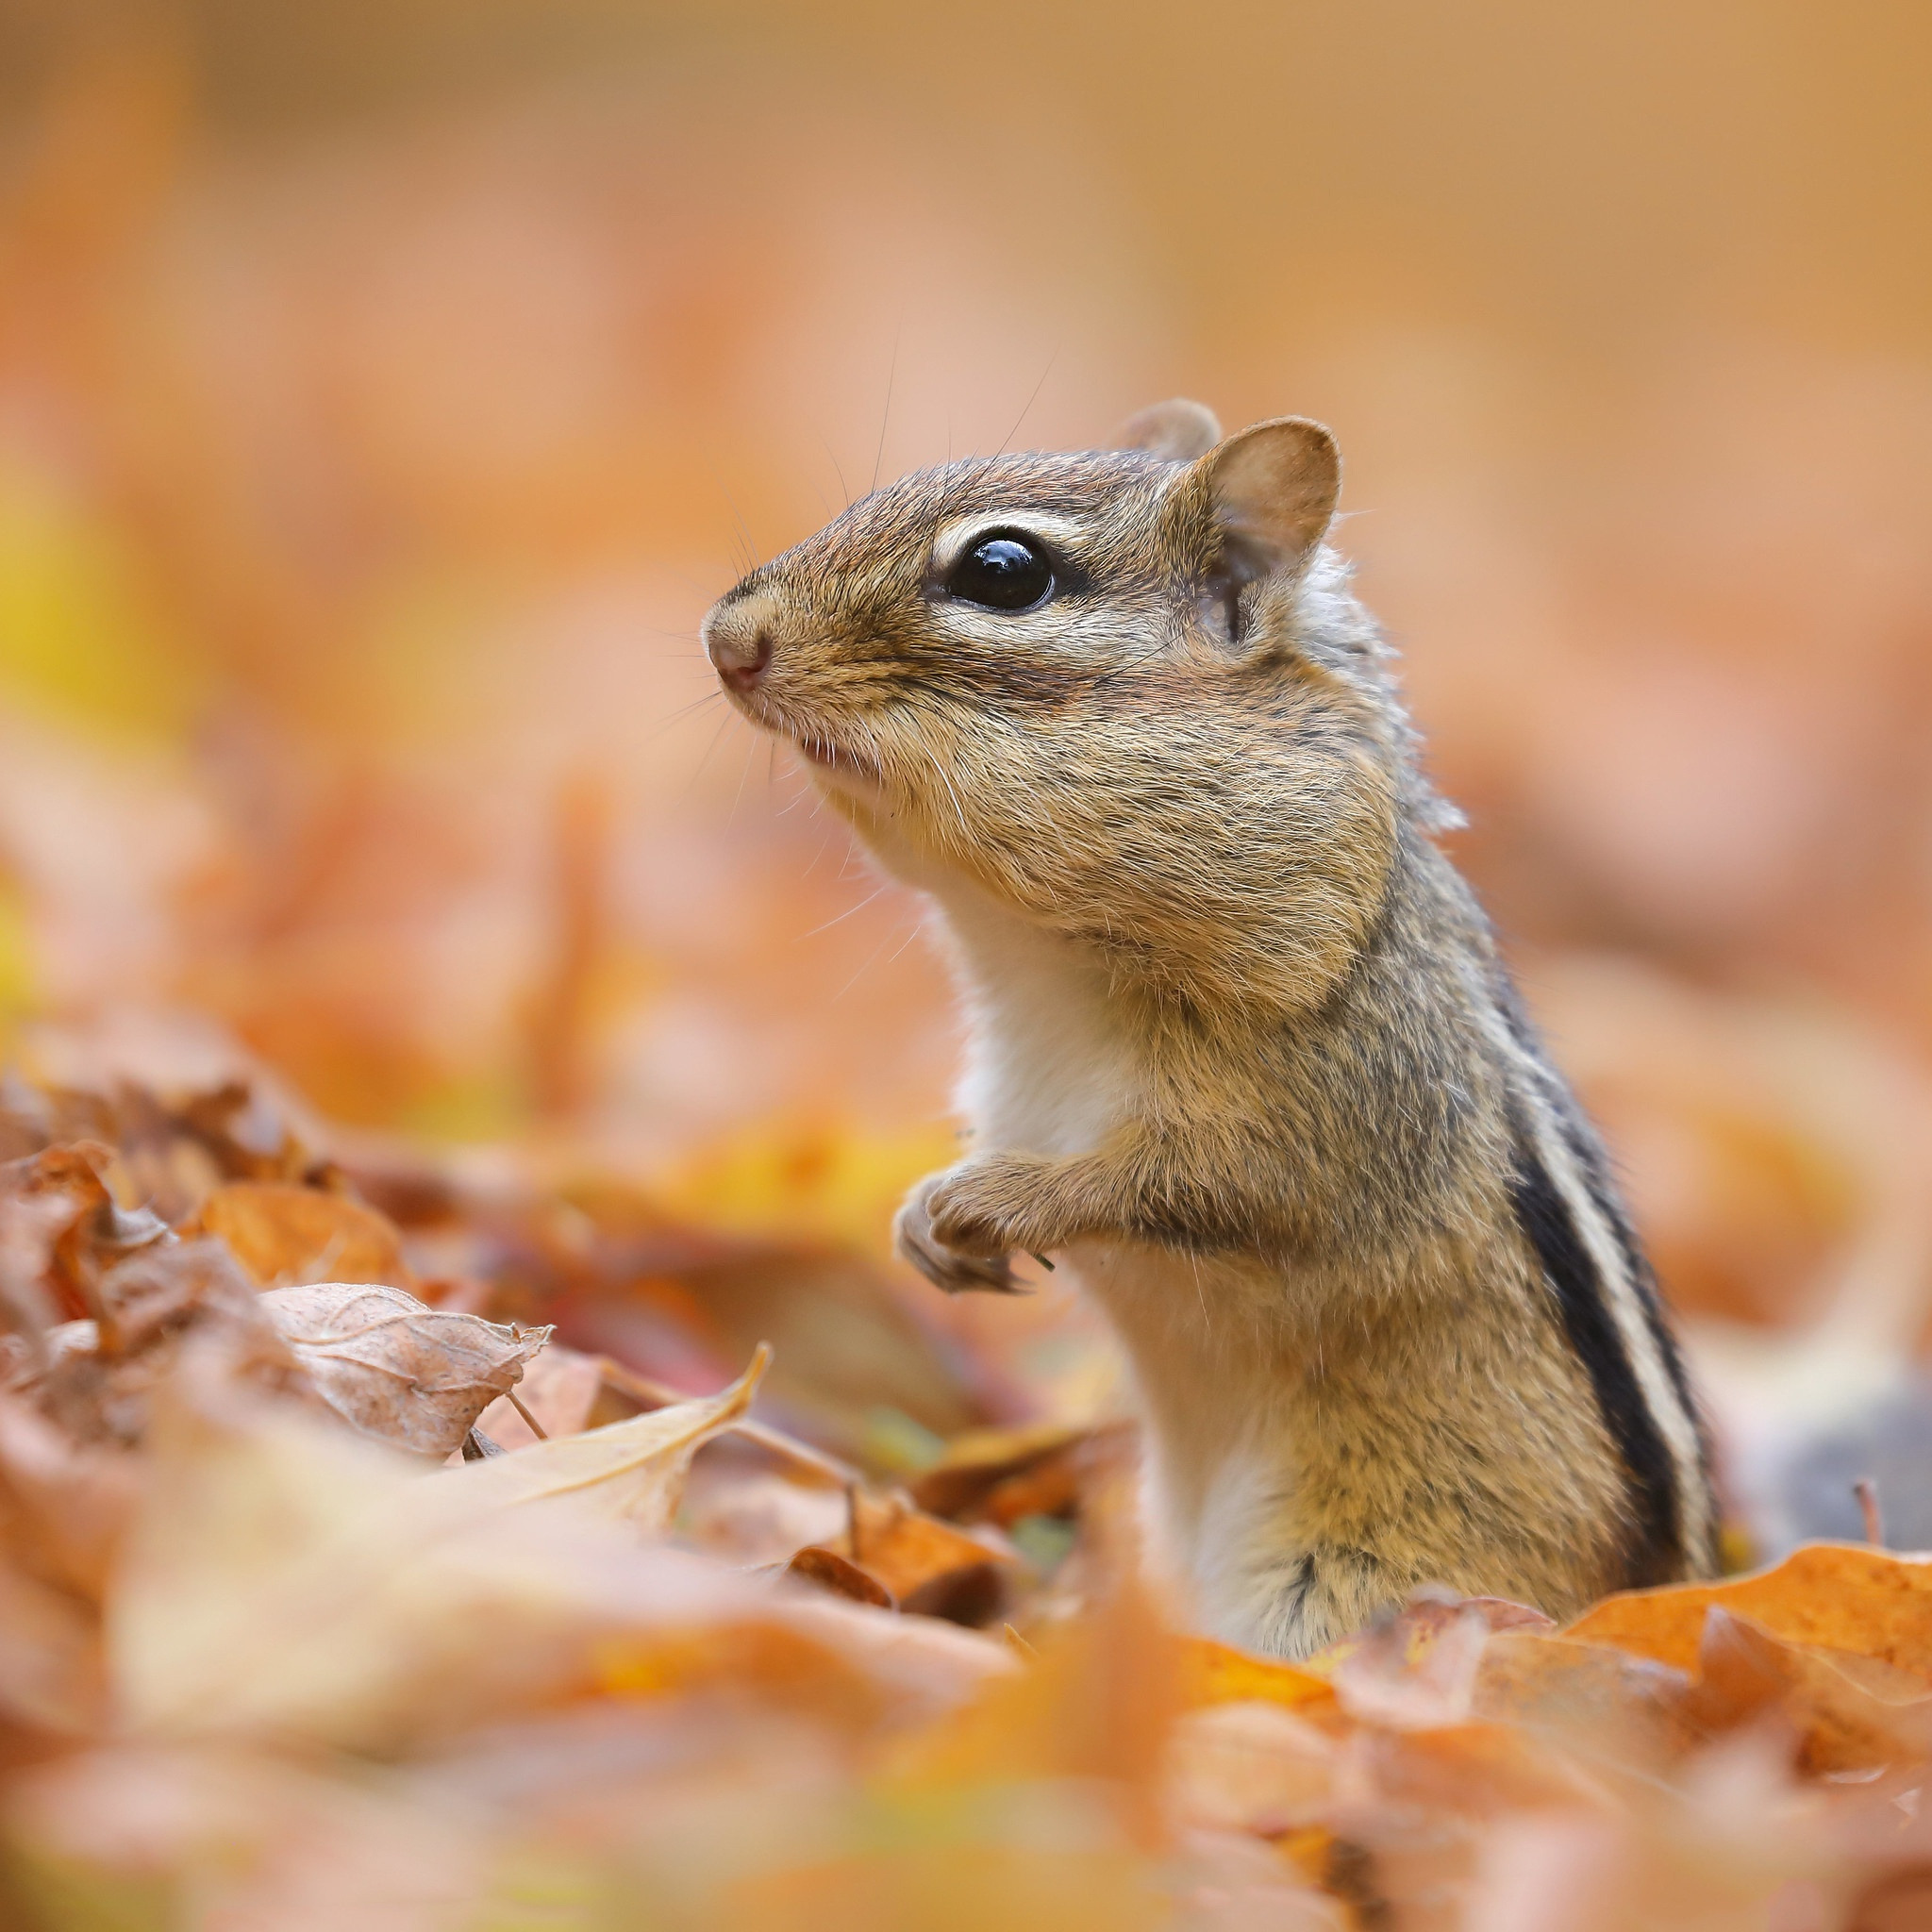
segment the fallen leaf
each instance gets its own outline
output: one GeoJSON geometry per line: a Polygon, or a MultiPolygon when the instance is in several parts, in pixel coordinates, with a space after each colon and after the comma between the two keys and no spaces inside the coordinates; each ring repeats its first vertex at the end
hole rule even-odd
{"type": "Polygon", "coordinates": [[[1445,1592],[1422,1591],[1394,1617],[1330,1645],[1303,1661],[1302,1670],[1333,1682],[1344,1704],[1358,1716],[1401,1729],[1463,1723],[1470,1715],[1481,1657],[1490,1636],[1502,1631],[1546,1631],[1555,1627],[1551,1619],[1536,1609],[1500,1598],[1457,1598],[1445,1592]]]}
{"type": "Polygon", "coordinates": [[[1612,1595],[1576,1620],[1563,1633],[1569,1637],[1619,1646],[1691,1673],[1698,1667],[1706,1613],[1714,1604],[1746,1617],[1781,1640],[1872,1657],[1932,1680],[1932,1557],[1899,1556],[1860,1545],[1807,1544],[1766,1571],[1712,1584],[1682,1585],[1612,1595]]]}
{"type": "Polygon", "coordinates": [[[1203,1707],[1232,1703],[1265,1702],[1291,1709],[1303,1707],[1333,1707],[1337,1700],[1334,1686],[1328,1678],[1281,1660],[1257,1657],[1208,1639],[1188,1639],[1182,1649],[1182,1665],[1189,1704],[1203,1707]]]}
{"type": "Polygon", "coordinates": [[[70,1591],[98,1602],[137,1497],[137,1464],[124,1453],[77,1441],[20,1395],[0,1391],[0,1520],[9,1555],[34,1573],[70,1591]]]}
{"type": "Polygon", "coordinates": [[[987,1498],[1001,1483],[1050,1461],[1059,1461],[1092,1438],[1094,1430],[1049,1423],[1021,1426],[968,1430],[949,1441],[939,1460],[911,1478],[907,1488],[920,1507],[932,1514],[955,1520],[971,1520],[982,1510],[987,1498]]]}
{"type": "Polygon", "coordinates": [[[541,1442],[509,1456],[465,1465],[446,1479],[466,1485],[473,1501],[499,1507],[563,1499],[645,1530],[666,1529],[675,1512],[691,1457],[697,1448],[745,1413],[771,1359],[771,1351],[761,1343],[742,1376],[717,1395],[694,1400],[567,1438],[541,1442]]]}
{"type": "Polygon", "coordinates": [[[107,1712],[96,1606],[30,1572],[9,1548],[0,1546],[0,1713],[48,1731],[82,1738],[97,1729],[107,1712]]]}
{"type": "Polygon", "coordinates": [[[818,1545],[808,1545],[796,1551],[786,1567],[788,1573],[857,1602],[889,1609],[897,1607],[891,1593],[875,1576],[833,1550],[818,1545]]]}
{"type": "MultiPolygon", "coordinates": [[[[1137,1424],[1120,1421],[1072,1432],[1067,1439],[1004,1469],[988,1470],[983,1463],[974,1477],[992,1480],[951,1507],[934,1511],[967,1523],[985,1522],[1008,1528],[1030,1516],[1066,1519],[1074,1517],[1097,1491],[1117,1479],[1132,1463],[1139,1436],[1137,1424]]],[[[919,1478],[911,1486],[916,1498],[943,1491],[947,1482],[969,1472],[957,1466],[928,1487],[919,1478]]]]}
{"type": "Polygon", "coordinates": [[[309,1383],[224,1243],[208,1239],[151,1244],[125,1257],[98,1279],[96,1300],[108,1313],[108,1324],[78,1320],[52,1332],[47,1361],[39,1373],[15,1384],[78,1441],[137,1446],[145,1433],[155,1392],[170,1376],[181,1349],[191,1338],[218,1336],[234,1370],[294,1401],[318,1401],[309,1383]]]}
{"type": "Polygon", "coordinates": [[[1237,1701],[1212,1705],[1181,1717],[1169,1750],[1167,1774],[1178,1814],[1193,1824],[1274,1838],[1321,1824],[1327,1816],[1343,1755],[1339,1738],[1273,1701],[1237,1701]]]}
{"type": "Polygon", "coordinates": [[[326,1402],[357,1428],[416,1454],[441,1457],[457,1450],[485,1407],[516,1383],[552,1333],[548,1328],[527,1330],[427,1307],[402,1290],[387,1286],[330,1283],[269,1290],[258,1302],[326,1402]]]}
{"type": "MultiPolygon", "coordinates": [[[[1181,1643],[1165,1626],[1143,1585],[1130,1574],[1080,1623],[1038,1632],[1036,1657],[989,1685],[941,1730],[910,1742],[890,1766],[890,1783],[902,1790],[928,1793],[1015,1781],[1074,1779],[1090,1783],[1135,1843],[1153,1846],[1166,1834],[1159,1803],[1167,1749],[1184,1705],[1185,1670],[1181,1643]]],[[[910,1618],[898,1620],[899,1627],[939,1627],[910,1618]]],[[[1006,1645],[987,1645],[1008,1656],[1006,1645]]]]}
{"type": "Polygon", "coordinates": [[[1505,1630],[1491,1634],[1481,1654],[1471,1696],[1471,1714],[1480,1721],[1542,1729],[1592,1755],[1607,1755],[1641,1765],[1665,1761],[1689,1750],[1701,1735],[1684,1709],[1690,1682],[1688,1673],[1608,1644],[1589,1643],[1540,1631],[1505,1630]]]}
{"type": "Polygon", "coordinates": [[[1932,1687],[1921,1676],[1856,1654],[1825,1652],[1781,1639],[1752,1620],[1715,1604],[1708,1608],[1700,1647],[1700,1679],[1689,1699],[1690,1717],[1716,1731],[1772,1713],[1781,1716],[1799,1735],[1801,1769],[1811,1774],[1825,1774],[1923,1762],[1932,1751],[1932,1687]]]}
{"type": "Polygon", "coordinates": [[[403,1258],[400,1232],[384,1214],[344,1194],[281,1181],[242,1181],[216,1188],[181,1232],[213,1236],[225,1241],[247,1274],[260,1287],[329,1282],[379,1283],[414,1291],[414,1276],[403,1258]]]}
{"type": "Polygon", "coordinates": [[[1018,1559],[1008,1551],[919,1510],[907,1499],[857,1491],[852,1495],[846,1531],[831,1546],[877,1578],[906,1610],[974,1625],[991,1623],[1004,1614],[1019,1567],[1018,1559]]]}
{"type": "Polygon", "coordinates": [[[604,1359],[565,1347],[552,1340],[525,1364],[513,1402],[506,1395],[495,1397],[476,1420],[476,1426],[508,1450],[519,1449],[536,1441],[579,1434],[591,1425],[604,1386],[604,1359]],[[541,1438],[531,1427],[525,1410],[542,1431],[541,1438]]]}
{"type": "MultiPolygon", "coordinates": [[[[42,1281],[62,1317],[100,1321],[110,1348],[118,1347],[113,1310],[103,1303],[98,1287],[101,1274],[125,1257],[173,1237],[166,1224],[149,1209],[123,1208],[107,1178],[119,1163],[115,1149],[100,1141],[83,1141],[51,1147],[0,1169],[0,1198],[25,1208],[34,1218],[42,1249],[39,1269],[42,1281]]],[[[22,1272],[22,1257],[17,1251],[9,1259],[9,1272],[22,1272]]]]}
{"type": "Polygon", "coordinates": [[[926,1621],[888,1619],[829,1598],[788,1592],[635,1534],[635,1518],[599,1504],[663,1504],[676,1460],[748,1397],[758,1362],[732,1391],[689,1407],[704,1415],[638,1418],[659,1425],[653,1444],[621,1424],[620,1454],[503,1484],[500,1476],[594,1441],[587,1436],[434,1474],[377,1442],[239,1396],[191,1354],[158,1408],[144,1494],[108,1603],[108,1645],[118,1720],[132,1735],[274,1737],[379,1752],[624,1686],[626,1664],[728,1631],[774,1626],[822,1700],[854,1724],[919,1721],[1008,1666],[1000,1645],[926,1621]],[[865,1689],[860,1708],[838,1687],[849,1681],[865,1689]]]}

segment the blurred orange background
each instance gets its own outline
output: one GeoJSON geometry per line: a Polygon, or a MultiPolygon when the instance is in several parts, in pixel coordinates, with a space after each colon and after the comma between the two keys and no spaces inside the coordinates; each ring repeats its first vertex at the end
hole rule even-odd
{"type": "Polygon", "coordinates": [[[1932,12],[1910,5],[1290,6],[666,6],[591,0],[100,6],[14,0],[0,9],[0,1025],[28,1053],[38,1021],[196,1012],[231,1030],[336,1118],[369,1128],[592,1153],[712,1218],[782,1221],[877,1244],[891,1194],[943,1149],[953,1027],[914,904],[871,880],[790,768],[714,702],[694,629],[712,595],[878,477],[977,448],[1087,446],[1154,397],[1197,394],[1232,425],[1293,409],[1334,425],[1349,463],[1341,541],[1401,649],[1439,777],[1473,818],[1456,845],[1510,939],[1532,997],[1609,1131],[1769,1540],[1794,1505],[1770,1464],[1911,1391],[1932,1291],[1932,12]]]}

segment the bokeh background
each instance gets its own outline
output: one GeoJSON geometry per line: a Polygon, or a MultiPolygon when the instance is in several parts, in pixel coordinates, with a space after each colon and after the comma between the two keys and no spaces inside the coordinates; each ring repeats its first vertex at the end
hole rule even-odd
{"type": "MultiPolygon", "coordinates": [[[[1718,1411],[1735,1503],[1760,1546],[1857,1524],[1849,1480],[1874,1474],[1898,1543],[1932,1540],[1932,12],[1907,4],[1360,0],[1355,5],[653,4],[648,0],[194,0],[174,7],[0,3],[0,1029],[29,1060],[59,1022],[133,1041],[219,1028],[351,1128],[603,1164],[695,1218],[878,1247],[897,1188],[944,1153],[952,1024],[914,904],[870,880],[792,770],[712,701],[695,625],[738,570],[805,534],[875,477],[977,448],[1088,446],[1147,400],[1193,393],[1231,425],[1292,409],[1333,424],[1349,461],[1341,541],[1397,641],[1440,779],[1472,816],[1456,847],[1507,930],[1531,997],[1607,1128],[1718,1411]]],[[[945,1312],[1067,1403],[1105,1401],[1104,1350],[1052,1291],[1029,1307],[945,1312]]]]}

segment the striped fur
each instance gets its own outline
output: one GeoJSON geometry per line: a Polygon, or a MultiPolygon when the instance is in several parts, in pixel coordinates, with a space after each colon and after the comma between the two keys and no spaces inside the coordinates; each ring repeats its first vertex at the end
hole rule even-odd
{"type": "Polygon", "coordinates": [[[1709,1573],[1714,1518],[1698,1420],[1656,1289],[1594,1138],[1522,1013],[1485,919],[1434,836],[1455,819],[1423,776],[1387,650],[1322,537],[1340,475],[1326,433],[1290,418],[1200,450],[1206,412],[1171,405],[1135,432],[1133,452],[960,462],[895,482],[741,583],[706,621],[710,650],[741,707],[806,754],[817,784],[887,869],[931,897],[958,978],[970,1041],[961,1097],[974,1151],[916,1190],[899,1222],[903,1250],[944,1289],[1008,1287],[1010,1255],[1054,1253],[1107,1312],[1124,1348],[1148,1424],[1147,1500],[1159,1553],[1207,1626],[1235,1641],[1298,1656],[1435,1584],[1573,1612],[1611,1588],[1709,1573]],[[944,582],[954,556],[992,526],[1030,530],[1054,555],[1057,592],[1025,613],[962,606],[944,582]]]}

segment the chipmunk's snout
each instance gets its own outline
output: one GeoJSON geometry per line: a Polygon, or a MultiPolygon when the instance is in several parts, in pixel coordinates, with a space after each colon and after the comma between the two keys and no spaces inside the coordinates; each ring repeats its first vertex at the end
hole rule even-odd
{"type": "Polygon", "coordinates": [[[725,685],[742,693],[751,691],[760,682],[771,663],[774,652],[772,631],[760,613],[755,609],[721,608],[712,611],[704,625],[703,638],[708,656],[725,685]]]}

